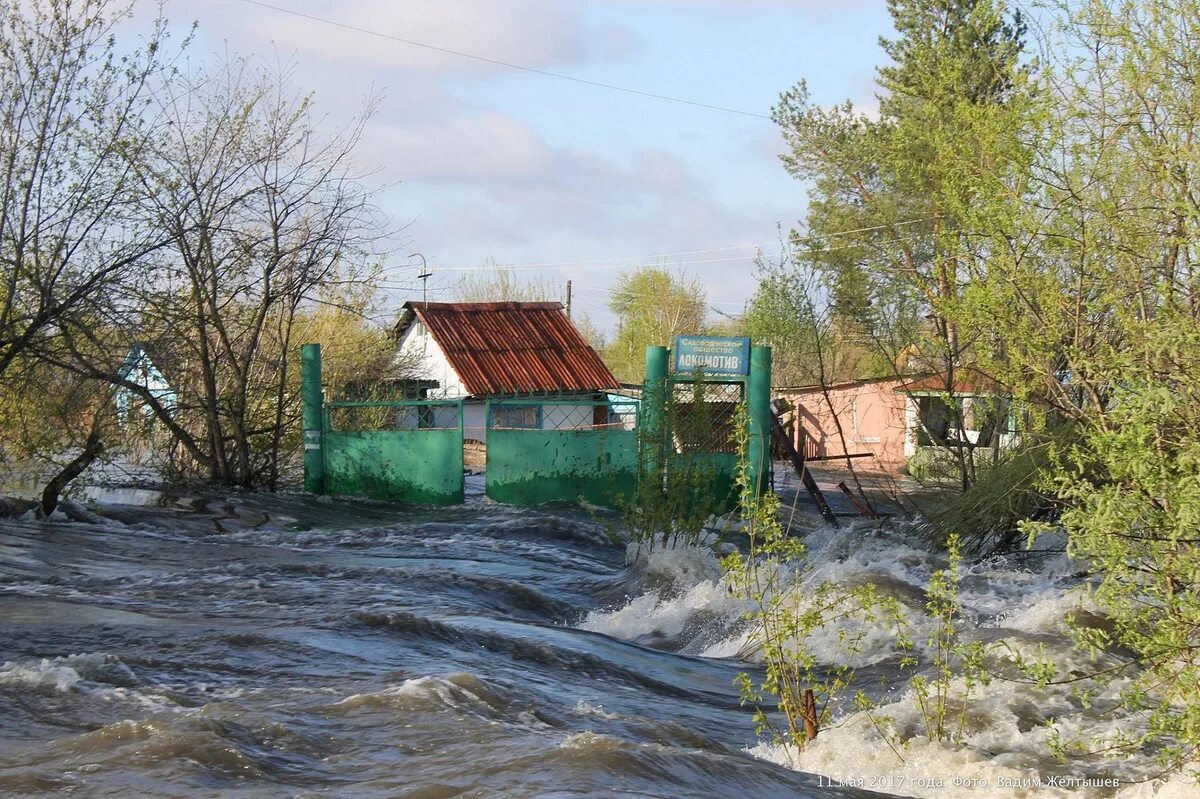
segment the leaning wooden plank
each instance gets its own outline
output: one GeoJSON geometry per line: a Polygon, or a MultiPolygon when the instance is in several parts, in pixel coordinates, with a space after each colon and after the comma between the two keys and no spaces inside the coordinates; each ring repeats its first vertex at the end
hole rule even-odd
{"type": "Polygon", "coordinates": [[[823,519],[831,526],[836,527],[840,526],[837,519],[812,475],[805,466],[803,459],[796,450],[785,428],[776,414],[772,414],[772,431],[776,441],[791,462],[802,483],[816,505],[823,519]]]}
{"type": "Polygon", "coordinates": [[[805,458],[805,461],[830,461],[852,459],[873,457],[874,453],[867,452],[863,453],[855,453],[836,455],[812,456],[805,458]]]}
{"type": "Polygon", "coordinates": [[[855,496],[843,480],[837,486],[861,515],[869,519],[875,520],[879,518],[876,513],[865,500],[855,496]]]}

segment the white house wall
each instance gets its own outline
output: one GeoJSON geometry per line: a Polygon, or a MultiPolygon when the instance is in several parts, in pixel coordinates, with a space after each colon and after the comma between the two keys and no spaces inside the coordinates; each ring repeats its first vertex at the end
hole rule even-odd
{"type": "Polygon", "coordinates": [[[543,429],[570,429],[589,428],[594,426],[594,405],[576,405],[548,404],[543,407],[543,429]]]}
{"type": "Polygon", "coordinates": [[[404,333],[398,345],[394,364],[402,375],[422,379],[438,381],[440,387],[430,392],[430,396],[440,398],[455,398],[466,396],[467,392],[460,377],[450,364],[442,349],[434,340],[423,323],[417,320],[404,333]]]}
{"type": "Polygon", "coordinates": [[[467,401],[463,405],[464,440],[486,441],[486,403],[482,401],[467,401]]]}

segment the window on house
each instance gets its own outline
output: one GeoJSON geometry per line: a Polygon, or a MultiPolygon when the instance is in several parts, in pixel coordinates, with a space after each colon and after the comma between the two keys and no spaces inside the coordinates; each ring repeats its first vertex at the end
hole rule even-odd
{"type": "Polygon", "coordinates": [[[950,436],[951,431],[956,427],[954,423],[955,413],[945,398],[938,396],[923,396],[917,398],[918,402],[919,423],[917,440],[919,446],[943,445],[950,436]]]}
{"type": "Polygon", "coordinates": [[[492,407],[492,428],[523,429],[539,429],[541,425],[541,405],[501,405],[492,407]]]}
{"type": "Polygon", "coordinates": [[[975,442],[981,446],[990,446],[993,436],[1002,435],[1010,432],[1010,409],[1009,404],[1006,400],[996,397],[984,397],[980,396],[973,399],[967,421],[968,428],[979,432],[975,442]]]}

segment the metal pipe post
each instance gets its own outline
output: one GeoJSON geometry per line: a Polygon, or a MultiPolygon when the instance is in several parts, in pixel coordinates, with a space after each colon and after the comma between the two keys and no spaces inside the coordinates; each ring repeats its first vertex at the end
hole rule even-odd
{"type": "Polygon", "coordinates": [[[664,453],[667,379],[669,356],[668,348],[661,346],[651,346],[646,349],[645,373],[640,413],[640,442],[643,450],[640,454],[645,478],[661,479],[664,453]]]}
{"type": "Polygon", "coordinates": [[[304,344],[301,348],[301,377],[302,419],[304,431],[304,486],[307,493],[320,494],[325,493],[325,468],[323,447],[324,419],[322,388],[321,344],[304,344]]]}
{"type": "Polygon", "coordinates": [[[771,445],[772,418],[771,401],[771,385],[772,353],[770,347],[756,346],[751,348],[747,393],[749,438],[747,455],[750,481],[756,498],[769,486],[772,472],[771,445]]]}

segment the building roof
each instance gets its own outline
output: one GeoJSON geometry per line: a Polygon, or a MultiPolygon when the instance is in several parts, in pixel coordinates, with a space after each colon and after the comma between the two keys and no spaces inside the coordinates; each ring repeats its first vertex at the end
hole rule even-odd
{"type": "Polygon", "coordinates": [[[557,302],[435,303],[408,302],[396,329],[397,339],[417,320],[425,326],[471,395],[566,391],[593,391],[617,388],[619,383],[594,350],[583,338],[564,313],[562,304],[557,302]]]}
{"type": "MultiPolygon", "coordinates": [[[[775,390],[782,395],[799,395],[829,391],[841,391],[879,384],[879,390],[887,390],[886,383],[897,383],[890,389],[898,393],[939,394],[946,392],[947,387],[946,372],[905,375],[847,381],[822,387],[818,385],[780,388],[775,390]]],[[[957,395],[980,396],[1004,392],[1003,387],[992,378],[980,371],[971,367],[961,367],[956,370],[952,393],[957,395]]]]}
{"type": "Polygon", "coordinates": [[[887,377],[867,378],[845,381],[824,386],[817,384],[797,386],[785,386],[776,388],[775,391],[781,395],[817,393],[827,391],[837,391],[890,382],[902,383],[905,379],[912,379],[911,376],[891,376],[887,377]]]}
{"type": "MultiPolygon", "coordinates": [[[[976,369],[969,367],[963,367],[955,371],[951,393],[955,395],[972,396],[984,396],[1004,392],[1003,388],[991,377],[976,369]]],[[[943,372],[923,377],[919,379],[910,378],[911,381],[898,386],[895,391],[903,393],[945,393],[947,389],[947,372],[943,372]]]]}

